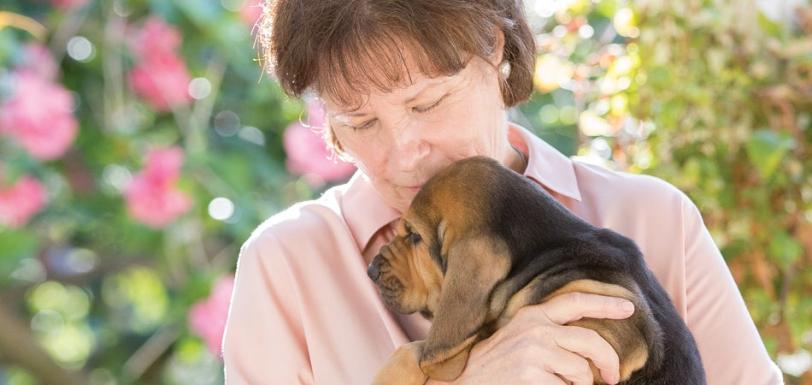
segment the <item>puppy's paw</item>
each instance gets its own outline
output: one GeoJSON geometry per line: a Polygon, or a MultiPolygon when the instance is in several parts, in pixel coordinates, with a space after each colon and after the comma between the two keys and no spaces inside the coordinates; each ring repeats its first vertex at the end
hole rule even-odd
{"type": "Polygon", "coordinates": [[[427,378],[421,369],[418,362],[423,341],[416,341],[403,345],[396,350],[379,371],[371,385],[423,385],[427,380],[427,378]]]}

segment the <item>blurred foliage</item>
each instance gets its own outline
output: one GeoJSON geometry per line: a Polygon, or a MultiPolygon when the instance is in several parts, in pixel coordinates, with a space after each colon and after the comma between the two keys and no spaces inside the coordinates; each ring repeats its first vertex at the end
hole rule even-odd
{"type": "MultiPolygon", "coordinates": [[[[186,320],[192,306],[208,296],[218,278],[233,271],[239,246],[260,221],[294,202],[319,195],[327,186],[287,171],[284,130],[303,116],[303,104],[285,97],[274,81],[259,72],[243,0],[104,0],[71,7],[68,1],[4,1],[0,11],[30,17],[36,24],[4,25],[0,16],[0,100],[9,93],[7,79],[27,43],[40,39],[60,65],[58,81],[71,92],[80,133],[70,148],[56,160],[36,159],[14,142],[0,137],[0,176],[7,182],[32,174],[46,187],[47,205],[23,227],[0,227],[0,330],[0,384],[18,385],[48,383],[48,373],[56,373],[62,384],[222,384],[222,365],[186,320]],[[196,84],[207,90],[187,103],[162,112],[137,96],[126,79],[137,60],[129,46],[132,25],[140,26],[148,17],[158,17],[179,30],[183,41],[178,51],[196,84]],[[159,230],[138,222],[128,214],[123,190],[144,163],[144,154],[154,146],[181,147],[186,155],[176,184],[193,202],[190,210],[159,230]],[[71,55],[70,45],[90,43],[90,55],[71,55]],[[213,208],[226,200],[232,205],[229,215],[219,215],[213,208]]],[[[530,21],[537,33],[539,52],[535,82],[537,91],[529,102],[511,112],[511,117],[566,153],[616,169],[657,175],[678,186],[695,200],[730,267],[772,356],[780,362],[790,384],[812,384],[808,360],[812,339],[812,259],[812,166],[808,152],[812,131],[812,5],[789,10],[787,19],[768,18],[752,1],[688,0],[681,2],[604,0],[526,1],[530,21]]]]}
{"type": "Polygon", "coordinates": [[[724,254],[771,355],[787,374],[787,383],[811,384],[812,316],[812,196],[812,158],[809,153],[812,140],[812,5],[800,2],[761,2],[761,8],[751,1],[693,0],[679,2],[606,0],[597,2],[575,0],[566,2],[537,2],[539,12],[551,17],[539,21],[540,66],[548,69],[537,74],[536,85],[540,92],[524,112],[528,117],[539,114],[535,124],[565,132],[577,115],[577,133],[568,139],[580,157],[615,169],[653,174],[671,182],[687,193],[698,206],[711,233],[724,254]],[[785,17],[768,18],[767,13],[785,17]]]}
{"type": "MultiPolygon", "coordinates": [[[[752,8],[733,1],[687,1],[668,5],[651,2],[638,10],[640,37],[636,54],[641,64],[632,72],[636,76],[647,76],[648,81],[624,92],[634,116],[650,120],[657,128],[646,140],[648,148],[641,143],[618,143],[618,149],[626,153],[631,165],[640,154],[653,160],[649,172],[671,181],[687,192],[698,205],[707,224],[730,266],[770,352],[791,355],[812,350],[812,275],[809,268],[812,264],[812,158],[810,154],[812,139],[812,6],[794,9],[790,23],[782,24],[771,20],[752,8]]],[[[802,383],[812,384],[808,363],[802,383]]]]}
{"type": "MultiPolygon", "coordinates": [[[[250,23],[242,17],[243,1],[95,1],[65,10],[42,1],[4,1],[0,11],[29,16],[48,30],[42,41],[59,63],[59,81],[71,92],[80,129],[74,144],[60,159],[41,162],[10,140],[0,137],[0,168],[7,182],[22,174],[34,175],[47,189],[47,206],[25,226],[16,229],[0,227],[0,283],[3,311],[15,315],[10,321],[29,329],[30,344],[38,344],[58,366],[80,374],[78,384],[222,384],[222,364],[187,325],[187,313],[192,304],[206,297],[217,278],[233,271],[239,246],[259,222],[292,203],[316,195],[324,186],[313,187],[286,171],[281,135],[288,124],[299,119],[304,110],[300,102],[284,97],[272,79],[264,78],[256,62],[250,23]],[[210,94],[167,112],[159,112],[134,94],[126,78],[136,59],[129,46],[132,33],[149,16],[158,17],[179,30],[183,40],[180,54],[192,77],[209,83],[210,94]],[[136,222],[127,212],[122,190],[141,166],[148,148],[171,145],[181,147],[186,154],[177,184],[194,202],[189,212],[161,230],[136,222]],[[233,213],[218,221],[210,213],[210,203],[220,196],[233,204],[233,213]],[[71,57],[67,43],[79,36],[92,43],[90,57],[71,57]]],[[[44,378],[33,370],[41,355],[7,354],[11,346],[0,346],[0,356],[9,365],[0,370],[0,385],[36,384],[44,378]]],[[[27,29],[0,27],[0,78],[5,79],[21,57],[25,45],[38,40],[27,29]]],[[[0,98],[9,91],[0,81],[0,98]]]]}

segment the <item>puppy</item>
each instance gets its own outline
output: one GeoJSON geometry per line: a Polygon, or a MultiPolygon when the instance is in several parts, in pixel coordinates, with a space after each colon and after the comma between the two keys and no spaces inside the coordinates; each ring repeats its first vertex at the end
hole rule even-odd
{"type": "MultiPolygon", "coordinates": [[[[404,314],[419,312],[433,323],[426,339],[401,346],[377,374],[374,385],[400,385],[423,384],[427,378],[448,381],[456,379],[464,369],[471,347],[509,321],[522,306],[541,303],[557,295],[577,291],[627,298],[635,304],[635,313],[625,320],[583,319],[569,324],[593,329],[611,344],[620,358],[621,384],[705,384],[704,372],[695,341],[665,292],[645,264],[641,253],[633,241],[608,229],[597,228],[575,216],[537,185],[488,157],[474,157],[456,162],[437,174],[424,185],[399,223],[396,237],[380,251],[369,266],[368,275],[376,283],[387,306],[404,314]]],[[[601,378],[593,365],[596,382],[601,378]]]]}

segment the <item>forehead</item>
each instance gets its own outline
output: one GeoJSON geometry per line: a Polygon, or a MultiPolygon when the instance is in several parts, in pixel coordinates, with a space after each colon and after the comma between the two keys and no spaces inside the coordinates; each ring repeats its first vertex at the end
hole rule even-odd
{"type": "Polygon", "coordinates": [[[406,85],[393,86],[392,89],[384,90],[370,89],[369,92],[363,95],[358,95],[355,103],[347,105],[335,100],[328,95],[320,95],[328,109],[334,113],[348,116],[361,115],[365,114],[358,111],[369,105],[370,100],[376,100],[385,101],[390,104],[405,104],[410,102],[425,89],[448,84],[454,79],[454,76],[446,76],[430,77],[419,73],[412,76],[410,83],[406,85]]]}
{"type": "Polygon", "coordinates": [[[366,43],[367,47],[357,47],[357,51],[352,55],[345,55],[341,58],[332,58],[329,54],[320,69],[319,78],[314,85],[315,91],[332,111],[350,112],[359,109],[368,103],[370,98],[386,98],[399,99],[407,98],[427,86],[447,80],[449,76],[457,74],[464,68],[464,64],[441,70],[440,67],[450,67],[433,61],[420,45],[412,41],[395,37],[382,37],[366,43]],[[390,44],[382,44],[383,40],[390,44]]]}

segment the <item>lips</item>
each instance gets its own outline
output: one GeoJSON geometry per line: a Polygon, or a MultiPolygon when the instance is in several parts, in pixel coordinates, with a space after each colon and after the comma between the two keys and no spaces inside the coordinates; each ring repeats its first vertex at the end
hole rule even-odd
{"type": "Polygon", "coordinates": [[[422,186],[408,186],[410,187],[405,187],[412,193],[416,193],[420,190],[422,186]]]}
{"type": "Polygon", "coordinates": [[[427,181],[423,181],[423,182],[411,184],[401,183],[393,183],[397,189],[399,189],[403,191],[407,191],[410,193],[415,193],[419,191],[424,185],[427,181]]]}
{"type": "Polygon", "coordinates": [[[419,190],[426,182],[424,181],[422,182],[413,184],[397,183],[392,183],[399,188],[411,190],[419,190]]]}

